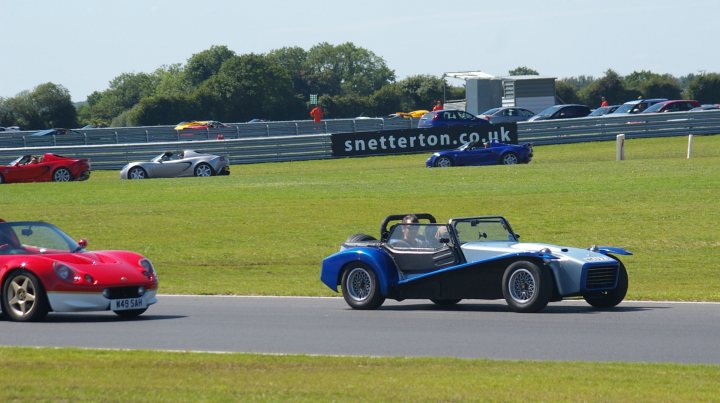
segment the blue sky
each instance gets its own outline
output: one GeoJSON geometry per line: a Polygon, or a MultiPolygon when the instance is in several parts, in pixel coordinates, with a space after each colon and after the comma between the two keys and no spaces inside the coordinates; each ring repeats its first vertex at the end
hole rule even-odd
{"type": "Polygon", "coordinates": [[[399,79],[416,74],[441,75],[445,72],[479,70],[495,75],[503,75],[517,66],[528,66],[547,76],[563,77],[585,75],[600,77],[609,67],[623,76],[639,69],[678,76],[703,71],[720,73],[720,54],[715,43],[718,36],[715,21],[720,14],[720,2],[713,0],[685,2],[666,0],[634,2],[614,0],[598,1],[535,1],[531,0],[497,1],[389,1],[369,0],[349,2],[316,0],[311,2],[266,0],[245,3],[231,0],[127,0],[112,2],[104,0],[0,0],[0,97],[10,97],[48,81],[68,87],[74,101],[83,101],[93,91],[106,89],[110,80],[124,72],[151,72],[163,65],[185,62],[191,55],[215,45],[226,45],[238,54],[261,53],[287,46],[298,46],[308,49],[321,41],[336,44],[350,42],[370,50],[384,59],[399,79]]]}

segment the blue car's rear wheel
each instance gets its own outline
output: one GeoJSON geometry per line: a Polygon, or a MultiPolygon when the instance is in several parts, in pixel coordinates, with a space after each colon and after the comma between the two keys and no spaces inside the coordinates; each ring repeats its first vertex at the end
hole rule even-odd
{"type": "Polygon", "coordinates": [[[343,272],[341,286],[344,298],[348,305],[354,309],[368,310],[375,309],[381,306],[385,299],[381,294],[376,274],[370,267],[363,263],[357,262],[353,262],[347,266],[343,272]]]}
{"type": "Polygon", "coordinates": [[[508,152],[508,153],[503,154],[500,160],[501,164],[506,165],[513,165],[518,163],[519,161],[518,155],[512,152],[508,152]]]}
{"type": "Polygon", "coordinates": [[[508,266],[503,276],[502,291],[508,305],[516,312],[536,312],[542,310],[548,303],[552,294],[552,278],[549,272],[540,268],[535,264],[529,261],[517,261],[508,266]]]}

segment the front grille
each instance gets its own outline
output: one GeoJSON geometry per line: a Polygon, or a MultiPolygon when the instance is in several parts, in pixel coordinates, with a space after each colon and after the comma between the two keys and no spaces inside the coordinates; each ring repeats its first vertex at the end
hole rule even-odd
{"type": "Polygon", "coordinates": [[[141,296],[138,293],[138,286],[128,286],[126,287],[118,287],[110,288],[106,289],[107,293],[106,294],[109,299],[137,298],[141,296]]]}
{"type": "Polygon", "coordinates": [[[615,267],[594,267],[587,269],[585,288],[588,289],[598,289],[611,288],[615,287],[616,283],[618,269],[615,267]]]}

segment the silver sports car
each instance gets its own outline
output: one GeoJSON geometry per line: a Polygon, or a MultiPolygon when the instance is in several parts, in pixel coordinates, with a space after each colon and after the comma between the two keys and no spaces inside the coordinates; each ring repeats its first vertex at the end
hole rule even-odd
{"type": "Polygon", "coordinates": [[[198,176],[229,175],[229,161],[227,157],[208,154],[199,153],[193,150],[187,150],[175,153],[168,151],[161,154],[149,161],[145,162],[132,162],[123,167],[120,173],[120,179],[126,179],[166,178],[173,177],[198,176]]]}

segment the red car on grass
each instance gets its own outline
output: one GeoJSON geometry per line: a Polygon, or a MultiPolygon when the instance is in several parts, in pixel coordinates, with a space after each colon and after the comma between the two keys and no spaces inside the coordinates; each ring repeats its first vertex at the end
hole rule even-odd
{"type": "Polygon", "coordinates": [[[5,183],[36,182],[52,181],[56,182],[81,181],[88,179],[91,171],[89,159],[78,159],[66,157],[50,153],[46,153],[43,155],[24,155],[16,159],[7,165],[0,165],[0,184],[5,183]]]}
{"type": "Polygon", "coordinates": [[[111,311],[123,318],[134,318],[145,312],[149,305],[156,303],[158,280],[152,263],[145,257],[133,252],[116,250],[108,251],[86,251],[87,240],[75,241],[69,236],[51,224],[39,221],[6,222],[0,218],[0,294],[3,313],[12,321],[33,321],[42,319],[48,312],[111,311]]]}

